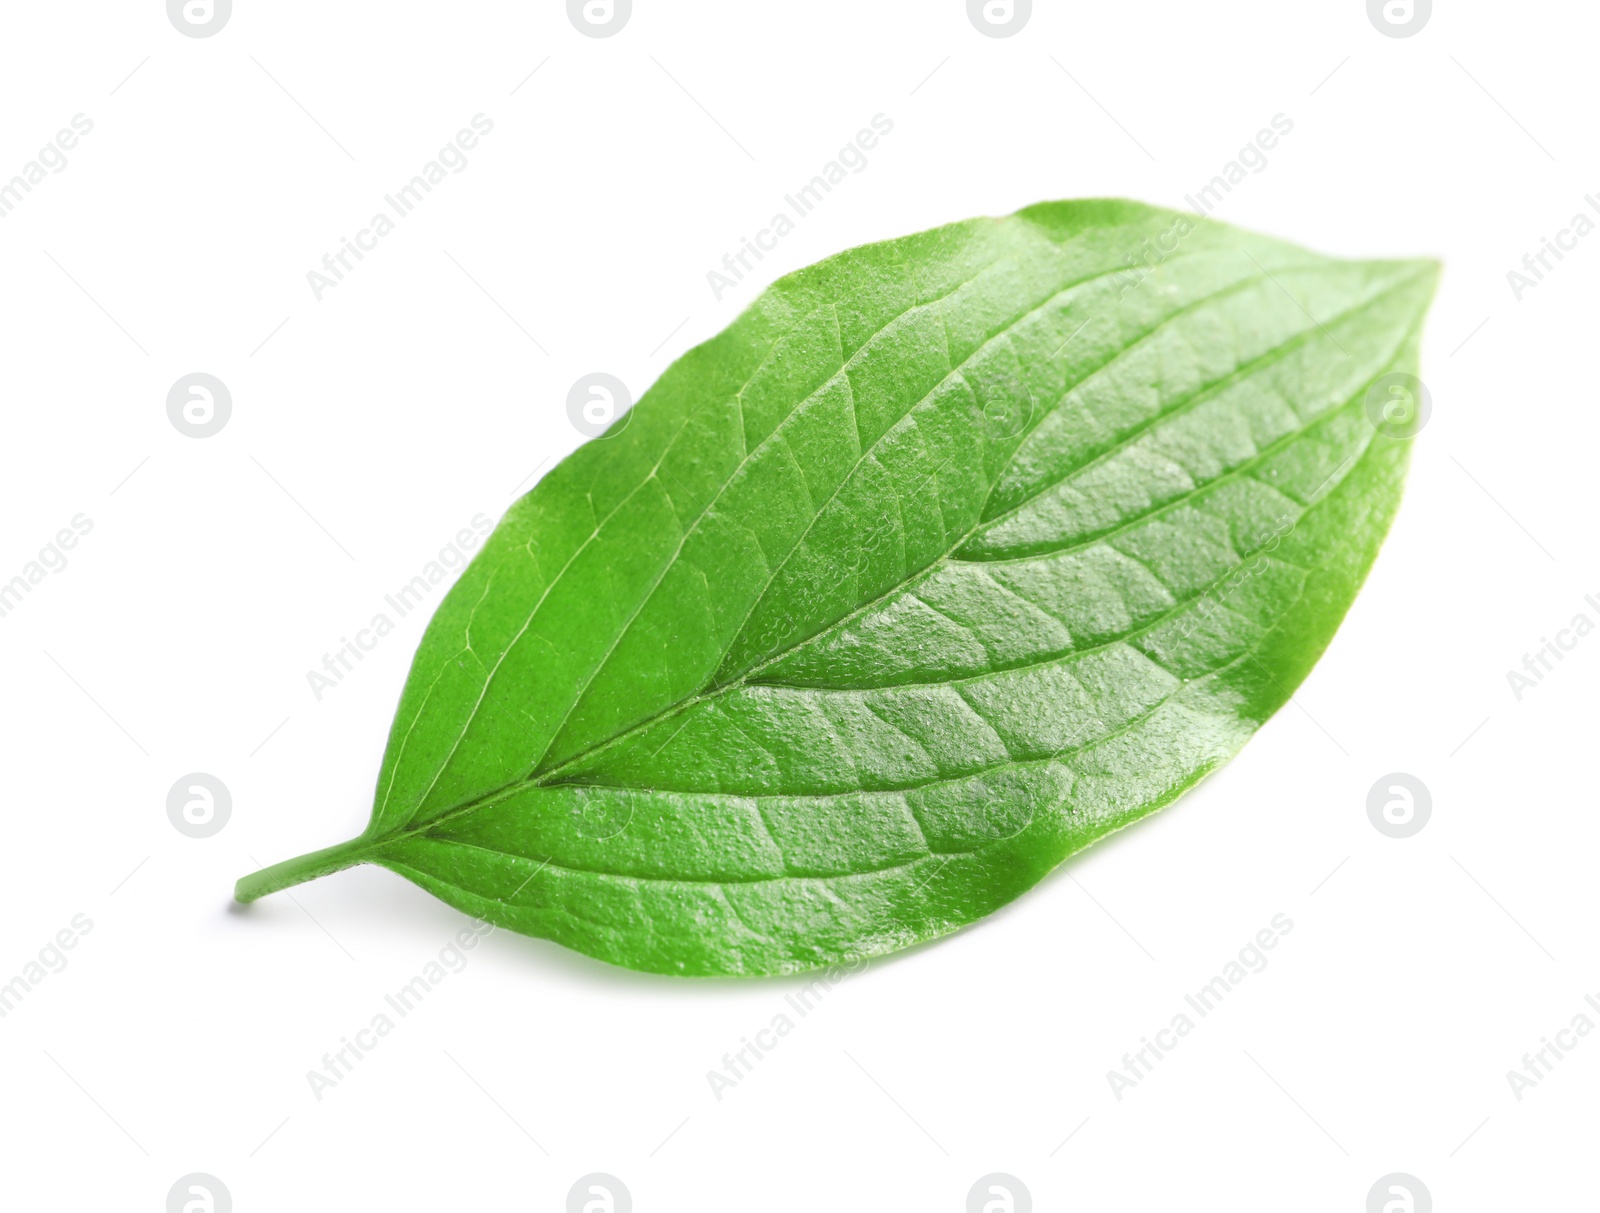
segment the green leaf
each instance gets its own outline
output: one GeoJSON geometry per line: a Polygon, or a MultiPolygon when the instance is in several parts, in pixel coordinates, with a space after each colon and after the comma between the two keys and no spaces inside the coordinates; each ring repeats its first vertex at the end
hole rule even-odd
{"type": "Polygon", "coordinates": [[[1432,261],[1341,261],[1219,224],[1120,200],[1050,203],[851,250],[778,281],[723,333],[680,358],[609,433],[577,450],[511,509],[434,616],[416,656],[391,731],[369,827],[359,839],[243,878],[240,901],[359,862],[381,863],[468,914],[632,968],[682,974],[778,974],[891,951],[955,930],[1019,896],[1070,854],[1166,804],[1234,754],[1306,676],[1353,599],[1399,502],[1409,444],[1376,432],[1365,394],[1381,376],[1416,370],[1419,329],[1438,274],[1432,261]]]}

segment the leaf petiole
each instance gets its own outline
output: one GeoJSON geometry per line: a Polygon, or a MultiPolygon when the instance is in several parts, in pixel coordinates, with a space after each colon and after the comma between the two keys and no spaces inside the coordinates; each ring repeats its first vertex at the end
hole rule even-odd
{"type": "Polygon", "coordinates": [[[239,879],[236,884],[234,896],[239,903],[248,903],[268,894],[366,862],[373,841],[363,836],[266,867],[239,879]]]}

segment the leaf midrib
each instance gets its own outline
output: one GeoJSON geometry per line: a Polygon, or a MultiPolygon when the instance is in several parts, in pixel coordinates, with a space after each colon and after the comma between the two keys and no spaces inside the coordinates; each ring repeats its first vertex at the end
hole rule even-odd
{"type": "MultiPolygon", "coordinates": [[[[489,689],[495,674],[517,640],[531,627],[539,609],[581,554],[597,539],[605,524],[623,508],[647,485],[654,480],[671,449],[687,427],[691,418],[686,416],[683,423],[663,450],[648,474],[619,500],[595,526],[591,533],[564,562],[562,567],[540,593],[539,598],[518,631],[498,658],[493,666],[485,669],[484,684],[473,707],[461,729],[453,741],[449,751],[440,762],[427,786],[417,797],[416,804],[419,810],[443,776],[483,703],[489,696],[489,689]]],[[[868,345],[895,324],[912,314],[933,306],[953,296],[986,274],[992,272],[1005,263],[1003,258],[985,266],[972,276],[963,280],[941,294],[929,299],[920,300],[889,318],[853,350],[845,354],[841,367],[827,376],[823,383],[796,402],[787,415],[792,416],[816,397],[825,386],[846,371],[868,345]]],[[[688,537],[733,484],[739,473],[755,454],[776,438],[782,430],[782,422],[777,425],[751,450],[748,443],[743,407],[743,393],[782,342],[781,336],[773,341],[733,397],[739,405],[742,453],[740,461],[724,483],[720,485],[706,505],[684,531],[677,549],[680,553],[688,537]]],[[[1085,276],[1054,290],[1044,299],[1009,320],[993,333],[986,337],[959,365],[946,375],[945,380],[991,342],[1066,293],[1086,284],[1116,274],[1124,268],[1119,266],[1085,276]]],[[[543,751],[534,760],[532,765],[535,771],[559,736],[583,695],[582,690],[564,715],[562,720],[552,731],[543,751]]],[[[375,810],[374,819],[381,817],[393,793],[395,781],[399,777],[400,759],[398,755],[389,773],[389,782],[383,793],[383,798],[375,810]]],[[[443,665],[439,671],[412,720],[401,743],[401,755],[423,714],[422,709],[432,692],[433,687],[443,675],[443,665]]],[[[625,625],[607,653],[585,681],[585,689],[599,673],[600,667],[619,644],[623,633],[648,600],[648,593],[630,618],[629,625],[625,625]]],[[[1226,248],[1213,249],[1205,248],[1186,254],[1180,254],[1168,260],[1175,261],[1201,256],[1214,252],[1228,253],[1234,250],[1226,248]]],[[[454,815],[461,809],[467,808],[497,794],[499,788],[476,801],[471,801],[430,821],[437,821],[454,815]]],[[[672,560],[667,562],[655,585],[659,584],[676,560],[676,551],[672,560]]],[[[832,302],[819,306],[806,314],[807,318],[827,308],[834,308],[836,304],[832,302]]],[[[470,630],[471,618],[470,613],[465,629],[470,630]]],[[[837,327],[837,317],[835,312],[835,322],[837,327]]],[[[841,353],[844,346],[841,340],[841,353]]],[[[517,786],[511,784],[504,787],[517,786]]]]}
{"type": "MultiPolygon", "coordinates": [[[[812,499],[810,520],[790,548],[769,572],[763,589],[752,601],[733,636],[736,640],[755,613],[767,599],[783,570],[799,550],[826,510],[852,480],[856,472],[917,408],[928,401],[939,388],[961,374],[976,356],[995,342],[1008,336],[1020,325],[1080,287],[1118,273],[1124,266],[1088,275],[1054,289],[1046,297],[1009,319],[988,335],[955,365],[950,367],[935,386],[910,405],[904,413],[867,445],[861,442],[860,415],[847,372],[866,348],[881,334],[906,317],[951,298],[987,274],[998,271],[1009,262],[1002,258],[940,296],[918,302],[889,320],[846,357],[842,366],[827,377],[823,384],[796,402],[784,421],[796,415],[830,383],[842,376],[849,393],[852,418],[856,432],[858,452],[849,472],[842,476],[820,508],[812,499]]],[[[745,452],[737,466],[683,531],[673,552],[628,618],[618,630],[611,644],[584,681],[566,712],[553,730],[544,751],[534,760],[533,766],[536,770],[558,741],[594,681],[598,678],[658,589],[675,566],[677,560],[700,525],[738,480],[744,469],[760,450],[779,437],[783,428],[781,421],[751,450],[745,445],[745,452]]],[[[1140,341],[1187,311],[1260,279],[1249,276],[1176,310],[1140,337],[1140,341]]],[[[658,473],[671,447],[687,426],[687,420],[642,483],[629,493],[629,497],[658,473]]],[[[1121,349],[1092,373],[1097,373],[1139,343],[1137,341],[1121,349]]],[[[1212,252],[1232,253],[1232,249],[1203,249],[1183,256],[1202,256],[1212,252]]],[[[734,397],[740,400],[741,432],[743,428],[742,392],[748,385],[749,379],[734,397]]],[[[725,684],[711,683],[707,689],[734,685],[737,679],[725,684]]],[[[559,764],[557,769],[582,756],[585,751],[559,764]]],[[[1290,265],[1285,272],[1307,267],[1290,265]]],[[[664,716],[669,709],[664,709],[655,716],[664,716]]],[[[950,357],[947,336],[946,358],[950,357]]],[[[974,532],[969,531],[963,542],[974,532]]],[[[727,659],[725,650],[721,660],[727,659]]]]}
{"type": "MultiPolygon", "coordinates": [[[[952,546],[922,569],[916,571],[908,578],[828,624],[825,629],[838,626],[891,596],[917,584],[943,563],[958,558],[955,554],[982,529],[1020,509],[1038,496],[1073,476],[1089,470],[1126,448],[1155,426],[1183,415],[1232,384],[1287,356],[1315,336],[1324,326],[1313,319],[1313,326],[1302,330],[1286,341],[1215,381],[1202,387],[1131,430],[1109,447],[1059,478],[1032,491],[1016,506],[992,518],[985,518],[987,503],[1000,486],[1005,469],[996,478],[973,526],[952,546]]],[[[1264,273],[1260,275],[1248,275],[1193,300],[1170,313],[1126,345],[1120,347],[1109,357],[1065,390],[1033,427],[1024,433],[1011,457],[1013,461],[1028,436],[1035,432],[1055,411],[1066,397],[1148,340],[1178,318],[1218,300],[1263,282],[1268,276],[1264,273]]],[[[727,682],[713,682],[696,694],[667,707],[605,740],[594,744],[562,761],[546,775],[558,772],[637,730],[671,715],[675,709],[687,707],[740,685],[758,672],[784,657],[814,637],[807,637],[772,655],[727,682]]],[[[1110,271],[1080,279],[1057,290],[1044,300],[1009,320],[989,335],[943,377],[934,390],[958,375],[978,352],[1000,338],[1009,335],[1020,323],[1078,287],[1117,271],[1110,271]]],[[[673,565],[670,560],[631,616],[587,680],[561,722],[553,732],[545,751],[534,762],[535,770],[558,739],[567,722],[576,710],[582,697],[621,642],[627,630],[644,608],[650,595],[665,578],[673,565]]],[[[779,573],[799,548],[828,505],[835,499],[849,479],[846,475],[820,509],[813,509],[811,520],[800,537],[770,574],[766,586],[747,611],[743,623],[747,623],[767,596],[779,573]]],[[[1329,319],[1327,324],[1336,324],[1408,285],[1420,274],[1385,288],[1360,303],[1342,311],[1329,319]]],[[[1307,262],[1276,268],[1285,273],[1348,269],[1350,262],[1307,262]]],[[[729,482],[722,487],[686,530],[674,554],[673,561],[686,544],[689,532],[702,521],[732,482],[731,476],[729,482]]],[[[859,466],[899,425],[898,420],[858,456],[855,467],[859,466]]],[[[1202,256],[1212,252],[1231,253],[1236,249],[1204,249],[1185,256],[1202,256]]],[[[932,389],[911,406],[900,420],[910,416],[912,409],[926,401],[932,394],[932,389]]],[[[829,377],[829,383],[855,359],[853,354],[842,370],[829,377]]],[[[1086,540],[1082,546],[1089,546],[1104,536],[1086,540]]],[[[660,464],[659,460],[647,480],[654,476],[660,464]]],[[[969,284],[983,275],[976,275],[965,284],[969,284]]],[[[931,306],[936,300],[915,306],[931,306]]],[[[902,314],[897,319],[917,309],[913,308],[902,314]]],[[[1290,438],[1304,429],[1290,432],[1290,438]]],[[[796,404],[797,409],[807,401],[803,400],[796,404]]],[[[749,459],[748,453],[739,468],[749,459]]],[[[954,295],[954,290],[941,299],[954,295]]]]}
{"type": "MultiPolygon", "coordinates": [[[[580,787],[589,785],[568,783],[558,778],[562,772],[593,756],[606,750],[635,734],[673,716],[687,711],[701,703],[728,693],[753,680],[761,671],[787,656],[797,647],[814,637],[807,637],[789,648],[773,655],[726,683],[712,685],[697,693],[667,707],[650,716],[564,760],[556,766],[542,773],[529,775],[455,807],[445,813],[397,832],[369,835],[375,847],[385,846],[424,834],[448,822],[478,809],[487,807],[529,788],[549,786],[569,786],[580,787]]],[[[1244,378],[1260,369],[1260,363],[1280,350],[1288,351],[1309,340],[1322,325],[1313,319],[1313,327],[1302,330],[1244,366],[1197,390],[1188,397],[1143,423],[1109,448],[1052,483],[1041,488],[1042,492],[1110,457],[1153,427],[1175,416],[1230,385],[1233,381],[1244,378]]],[[[1260,281],[1258,277],[1251,276],[1237,281],[1174,312],[1134,341],[1118,349],[1112,356],[1089,372],[1080,380],[1064,390],[1060,398],[1052,404],[1052,410],[1039,419],[1041,425],[1047,416],[1054,416],[1054,409],[1072,391],[1113,363],[1131,349],[1193,306],[1200,305],[1210,299],[1222,296],[1235,289],[1243,289],[1244,285],[1260,281]]],[[[980,509],[978,522],[954,545],[942,556],[906,580],[887,590],[876,598],[859,606],[827,626],[834,627],[855,617],[895,594],[903,592],[928,576],[943,563],[954,558],[954,554],[982,528],[995,519],[984,519],[980,509]]],[[[1336,323],[1370,307],[1386,297],[1414,284],[1425,274],[1425,270],[1419,268],[1415,273],[1407,276],[1360,303],[1330,319],[1329,323],[1336,323]]],[[[980,344],[979,349],[1026,317],[1067,291],[1097,277],[1108,276],[1103,274],[1080,280],[1053,293],[1049,298],[1029,309],[980,344]]],[[[1015,760],[1008,760],[959,777],[970,778],[994,769],[1017,764],[1015,760]]],[[[1161,509],[1171,508],[1195,493],[1210,487],[1208,482],[1175,501],[1167,503],[1161,509]]],[[[1405,343],[1420,325],[1420,318],[1396,346],[1396,352],[1404,349],[1405,343]]],[[[1310,427],[1309,423],[1285,435],[1284,440],[1291,440],[1305,433],[1310,427]]],[[[1348,399],[1344,404],[1313,419],[1311,424],[1330,416],[1349,403],[1348,399]]],[[[1316,262],[1287,268],[1292,269],[1321,268],[1316,262]]],[[[1208,252],[1226,252],[1226,249],[1207,249],[1189,255],[1198,256],[1208,252]]],[[[1331,269],[1347,266],[1351,263],[1331,262],[1327,267],[1331,269]]],[[[1371,448],[1370,439],[1368,446],[1354,466],[1358,466],[1371,448]]],[[[991,488],[991,494],[999,484],[1004,473],[1004,469],[991,488]]],[[[1308,507],[1302,517],[1308,514],[1322,502],[1318,502],[1308,507]]],[[[1236,658],[1218,669],[1226,669],[1241,658],[1236,658]]],[[[1088,543],[1101,542],[1107,536],[1100,535],[1088,543]]],[[[1337,490],[1336,486],[1323,500],[1330,499],[1337,490]]],[[[1391,365],[1396,355],[1391,355],[1384,365],[1391,365]]],[[[1090,744],[1100,744],[1108,738],[1101,738],[1090,744]]],[[[613,788],[617,785],[597,785],[592,786],[613,788]]],[[[1204,677],[1208,677],[1219,671],[1211,671],[1204,677]]],[[[883,789],[883,791],[894,791],[902,789],[883,789]]],[[[1247,650],[1241,657],[1248,655],[1251,650],[1247,650]]],[[[1020,441],[1016,450],[1022,449],[1020,441]]],[[[982,275],[976,275],[969,283],[982,275]]],[[[1166,703],[1168,697],[1159,702],[1166,703]]],[[[914,309],[908,309],[902,316],[914,309]]],[[[952,368],[952,374],[959,368],[952,368]]],[[[1035,427],[1026,433],[1034,432],[1035,427]]]]}
{"type": "MultiPolygon", "coordinates": [[[[617,880],[650,883],[713,885],[770,883],[783,880],[811,880],[828,881],[864,878],[910,866],[936,856],[947,859],[952,855],[977,855],[1028,830],[1037,818],[1032,813],[1026,823],[1017,830],[966,852],[933,852],[910,861],[882,868],[828,875],[789,875],[733,880],[639,876],[630,874],[565,868],[548,857],[540,862],[540,870],[551,865],[566,871],[617,880]]],[[[464,846],[532,864],[532,858],[451,838],[431,836],[436,828],[473,810],[487,807],[531,787],[548,786],[647,791],[652,789],[619,789],[614,785],[568,783],[547,785],[534,778],[508,786],[412,829],[374,840],[374,851],[419,837],[450,846],[464,846]]],[[[1010,758],[955,776],[941,776],[903,787],[850,794],[899,795],[937,785],[977,779],[1001,769],[1060,763],[1067,746],[1046,757],[1021,760],[1010,758]]],[[[1107,734],[1071,751],[1076,756],[1128,734],[1170,703],[1179,691],[1173,691],[1107,734]]],[[[1213,678],[1245,660],[1251,659],[1272,629],[1233,658],[1195,680],[1182,682],[1184,688],[1213,678]]],[[[429,879],[436,880],[476,897],[483,896],[432,873],[421,873],[429,879]]],[[[1336,495],[1337,487],[1307,510],[1308,514],[1336,495]]],[[[1371,439],[1352,469],[1364,461],[1376,441],[1371,439]]],[[[763,798],[743,793],[731,793],[729,799],[758,800],[763,798]]],[[[378,861],[413,870],[410,865],[377,856],[378,861]]],[[[1304,584],[1292,602],[1297,603],[1305,594],[1304,584]]],[[[665,795],[695,795],[687,792],[669,791],[665,795]]]]}

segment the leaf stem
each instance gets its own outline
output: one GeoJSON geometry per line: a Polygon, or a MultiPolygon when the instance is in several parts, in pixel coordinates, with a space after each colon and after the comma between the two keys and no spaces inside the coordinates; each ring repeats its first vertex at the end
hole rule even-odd
{"type": "Polygon", "coordinates": [[[241,903],[249,903],[265,895],[363,863],[373,840],[362,836],[337,845],[310,853],[266,867],[239,879],[235,888],[235,899],[241,903]]]}

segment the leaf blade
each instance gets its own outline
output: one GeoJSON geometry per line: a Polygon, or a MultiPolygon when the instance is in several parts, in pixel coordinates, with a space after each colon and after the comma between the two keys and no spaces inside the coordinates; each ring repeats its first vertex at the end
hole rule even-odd
{"type": "Polygon", "coordinates": [[[1360,394],[1382,372],[1415,369],[1417,336],[1437,268],[1428,263],[1336,262],[1278,242],[1129,203],[1066,203],[854,250],[779,282],[726,332],[682,358],[640,401],[625,428],[581,449],[515,506],[429,624],[391,733],[365,854],[462,909],[621,964],[676,973],[778,973],[893,949],[958,928],[1022,893],[1070,853],[1170,801],[1234,753],[1309,671],[1355,594],[1399,500],[1406,445],[1373,437],[1360,394]],[[1182,222],[1193,230],[1130,289],[1123,256],[1182,222]]]}

